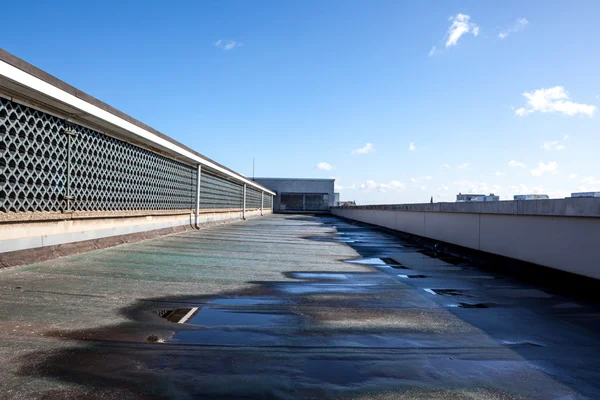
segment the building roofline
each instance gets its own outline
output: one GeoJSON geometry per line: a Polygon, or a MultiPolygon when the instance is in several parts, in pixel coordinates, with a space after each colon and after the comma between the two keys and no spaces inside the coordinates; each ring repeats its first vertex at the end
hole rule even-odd
{"type": "Polygon", "coordinates": [[[298,181],[335,181],[335,179],[312,178],[280,178],[260,177],[255,177],[254,180],[277,180],[298,181]]]}

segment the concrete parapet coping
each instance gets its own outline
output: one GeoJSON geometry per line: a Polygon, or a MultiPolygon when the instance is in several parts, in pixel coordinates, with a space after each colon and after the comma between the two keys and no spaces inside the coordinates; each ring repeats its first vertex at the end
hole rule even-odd
{"type": "Polygon", "coordinates": [[[600,198],[566,198],[564,199],[520,200],[485,202],[425,203],[415,204],[396,204],[370,205],[347,207],[332,207],[332,209],[346,209],[419,212],[446,213],[502,214],[513,215],[520,215],[568,217],[600,217],[600,198]]]}
{"type": "MultiPolygon", "coordinates": [[[[107,218],[122,218],[146,216],[183,215],[195,214],[194,210],[141,210],[119,211],[77,211],[68,213],[54,212],[27,212],[5,213],[0,213],[0,223],[51,221],[56,220],[94,219],[107,218]]],[[[200,209],[200,214],[217,213],[242,212],[242,208],[213,208],[209,209],[200,209]]],[[[259,208],[247,208],[247,211],[261,210],[259,208]]]]}

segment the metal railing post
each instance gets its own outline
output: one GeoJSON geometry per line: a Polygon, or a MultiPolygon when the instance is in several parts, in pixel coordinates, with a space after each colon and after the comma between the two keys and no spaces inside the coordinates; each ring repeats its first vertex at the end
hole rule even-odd
{"type": "Polygon", "coordinates": [[[243,189],[243,202],[242,215],[242,219],[247,219],[245,218],[246,210],[246,193],[247,187],[246,189],[246,184],[244,184],[243,189]]]}
{"type": "Polygon", "coordinates": [[[196,198],[195,217],[195,226],[198,230],[199,228],[199,216],[200,204],[201,172],[201,164],[197,164],[197,179],[196,184],[197,188],[196,193],[196,198]]]}

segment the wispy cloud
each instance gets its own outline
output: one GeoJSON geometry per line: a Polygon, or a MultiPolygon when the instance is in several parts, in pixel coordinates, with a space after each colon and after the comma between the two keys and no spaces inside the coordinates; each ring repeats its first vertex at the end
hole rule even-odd
{"type": "Polygon", "coordinates": [[[510,160],[508,164],[509,167],[515,167],[526,168],[526,165],[522,162],[518,162],[514,160],[510,160]]]}
{"type": "Polygon", "coordinates": [[[566,147],[559,141],[552,141],[550,142],[546,141],[541,147],[548,151],[554,151],[552,150],[558,151],[563,149],[566,147]]]}
{"type": "Polygon", "coordinates": [[[448,164],[443,164],[442,167],[446,169],[450,169],[452,167],[448,164]]]}
{"type": "Polygon", "coordinates": [[[512,26],[498,34],[498,38],[503,39],[510,35],[510,34],[521,31],[528,25],[528,20],[525,18],[518,18],[512,26]]]}
{"type": "Polygon", "coordinates": [[[600,186],[600,179],[595,178],[595,177],[590,176],[582,179],[582,183],[584,183],[596,186],[600,186]]]}
{"type": "Polygon", "coordinates": [[[596,110],[596,106],[579,103],[575,103],[569,100],[569,95],[561,85],[546,89],[540,89],[533,92],[526,92],[522,94],[527,100],[527,105],[516,110],[515,114],[522,117],[535,112],[540,112],[544,113],[551,112],[558,112],[569,116],[573,116],[579,114],[583,114],[592,117],[596,110]]]}
{"type": "Polygon", "coordinates": [[[385,192],[389,190],[400,192],[405,189],[405,184],[399,181],[393,180],[387,183],[378,183],[372,180],[368,180],[361,184],[360,187],[361,191],[365,192],[374,191],[385,192]]]}
{"type": "Polygon", "coordinates": [[[228,51],[234,49],[234,48],[243,46],[245,44],[242,42],[237,42],[233,40],[225,40],[219,39],[213,43],[214,46],[223,50],[228,51]]]}
{"type": "Polygon", "coordinates": [[[506,173],[498,171],[496,173],[495,171],[495,176],[505,176],[506,174],[506,173]]]}
{"type": "Polygon", "coordinates": [[[423,181],[431,180],[432,178],[432,176],[423,176],[419,177],[411,178],[411,182],[415,183],[423,181]]]}
{"type": "Polygon", "coordinates": [[[530,187],[524,184],[520,184],[518,185],[513,185],[510,187],[515,194],[540,194],[544,193],[544,189],[542,186],[538,186],[530,187]]]}
{"type": "Polygon", "coordinates": [[[549,162],[546,164],[542,163],[544,162],[539,162],[537,168],[530,170],[530,173],[534,176],[541,176],[547,172],[549,172],[556,173],[558,168],[558,163],[556,162],[549,162]]]}
{"type": "Polygon", "coordinates": [[[320,170],[328,171],[333,169],[333,166],[326,162],[320,162],[314,167],[320,170]]]}
{"type": "Polygon", "coordinates": [[[434,45],[431,49],[429,53],[428,52],[428,57],[433,57],[431,56],[435,55],[436,51],[436,46],[434,45]]]}
{"type": "Polygon", "coordinates": [[[577,178],[578,175],[576,173],[572,173],[570,174],[569,175],[569,179],[573,179],[577,178]]]}
{"type": "Polygon", "coordinates": [[[416,149],[415,143],[414,142],[410,142],[409,145],[408,149],[410,150],[408,151],[415,151],[416,149]]]}
{"type": "Polygon", "coordinates": [[[375,149],[373,144],[371,143],[367,143],[362,147],[352,151],[352,154],[365,154],[373,152],[375,149]]]}
{"type": "Polygon", "coordinates": [[[467,180],[459,180],[452,183],[457,186],[459,192],[466,193],[470,192],[471,193],[484,193],[491,192],[492,186],[485,182],[479,182],[467,180]]]}
{"type": "Polygon", "coordinates": [[[468,163],[464,163],[462,164],[457,166],[458,169],[466,169],[468,168],[470,164],[468,163]]]}
{"type": "Polygon", "coordinates": [[[479,30],[479,26],[469,21],[471,16],[459,13],[457,15],[449,18],[452,23],[448,31],[445,46],[448,47],[455,46],[460,38],[465,34],[470,33],[477,37],[479,30]]]}

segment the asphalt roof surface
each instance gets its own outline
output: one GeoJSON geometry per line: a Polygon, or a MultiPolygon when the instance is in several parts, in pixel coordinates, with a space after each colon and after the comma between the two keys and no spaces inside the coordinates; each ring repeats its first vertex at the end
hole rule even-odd
{"type": "Polygon", "coordinates": [[[576,300],[496,272],[490,272],[458,258],[423,249],[384,232],[329,216],[274,215],[140,242],[22,267],[0,270],[0,398],[89,399],[153,398],[300,399],[547,399],[600,398],[600,316],[598,305],[576,300]]]}

